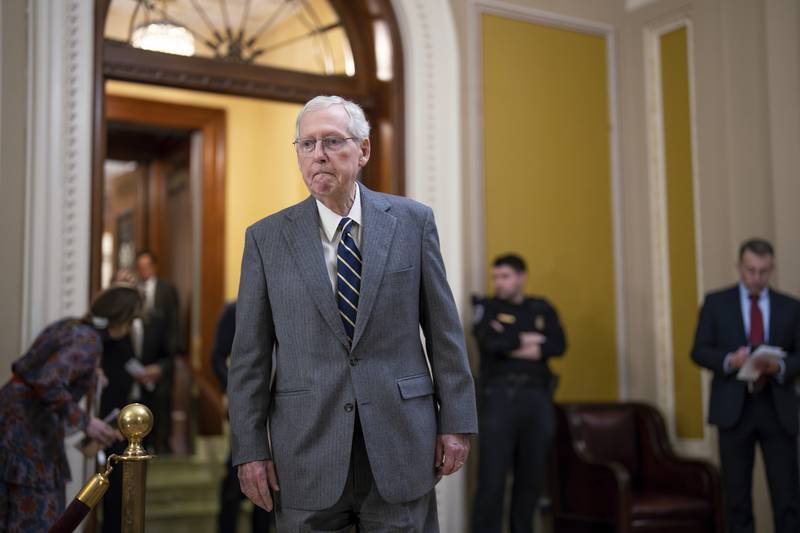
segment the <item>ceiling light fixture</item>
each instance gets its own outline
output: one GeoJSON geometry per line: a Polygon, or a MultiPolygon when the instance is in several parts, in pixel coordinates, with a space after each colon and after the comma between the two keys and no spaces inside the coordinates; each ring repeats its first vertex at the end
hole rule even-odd
{"type": "Polygon", "coordinates": [[[171,23],[165,20],[146,23],[135,29],[131,36],[131,45],[141,49],[184,56],[192,56],[195,52],[194,37],[190,31],[183,27],[171,23]]]}

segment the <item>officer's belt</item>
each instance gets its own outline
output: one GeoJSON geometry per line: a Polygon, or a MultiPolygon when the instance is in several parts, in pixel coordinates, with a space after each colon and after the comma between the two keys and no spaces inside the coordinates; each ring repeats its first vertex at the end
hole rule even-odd
{"type": "Polygon", "coordinates": [[[501,374],[489,377],[486,381],[485,386],[498,386],[525,387],[532,387],[549,388],[551,381],[551,376],[547,375],[543,375],[526,373],[510,373],[506,374],[501,374]]]}

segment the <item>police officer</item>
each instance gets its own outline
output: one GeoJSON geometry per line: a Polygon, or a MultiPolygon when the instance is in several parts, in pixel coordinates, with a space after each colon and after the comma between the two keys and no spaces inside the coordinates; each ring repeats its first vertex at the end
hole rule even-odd
{"type": "Polygon", "coordinates": [[[524,293],[527,271],[525,261],[517,255],[503,255],[494,260],[492,271],[494,298],[474,298],[475,312],[474,334],[480,351],[479,433],[480,439],[478,489],[474,506],[473,533],[500,533],[502,528],[506,477],[509,469],[513,469],[513,483],[510,526],[511,533],[529,533],[533,531],[533,513],[540,493],[548,450],[555,430],[555,417],[552,400],[557,378],[546,365],[549,357],[562,355],[566,347],[565,336],[556,311],[545,299],[526,297],[524,293]]]}

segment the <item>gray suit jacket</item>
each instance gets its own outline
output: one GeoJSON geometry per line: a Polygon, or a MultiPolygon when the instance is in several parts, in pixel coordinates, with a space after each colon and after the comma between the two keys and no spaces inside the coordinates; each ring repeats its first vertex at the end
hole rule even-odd
{"type": "Polygon", "coordinates": [[[317,208],[313,197],[253,224],[246,233],[228,389],[234,464],[273,458],[278,474],[282,504],[292,508],[318,510],[332,506],[341,495],[346,481],[356,412],[360,417],[371,467],[381,497],[392,503],[412,501],[431,491],[436,482],[434,458],[437,433],[477,433],[477,422],[473,381],[469,368],[462,328],[445,273],[432,210],[410,199],[373,192],[361,185],[363,223],[361,251],[364,259],[361,292],[352,348],[348,345],[323,257],[317,208]],[[424,335],[427,359],[420,335],[420,325],[424,335]]]}

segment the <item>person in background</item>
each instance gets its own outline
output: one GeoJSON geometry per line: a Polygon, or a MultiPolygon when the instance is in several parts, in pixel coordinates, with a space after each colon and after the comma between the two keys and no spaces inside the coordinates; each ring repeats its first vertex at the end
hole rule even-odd
{"type": "MultiPolygon", "coordinates": [[[[108,381],[108,385],[102,390],[98,414],[101,419],[111,416],[115,410],[120,410],[129,403],[140,400],[139,389],[134,384],[147,382],[147,376],[134,377],[127,369],[127,364],[132,358],[137,358],[142,354],[136,354],[133,345],[133,336],[141,339],[142,319],[137,316],[132,322],[129,334],[117,339],[108,339],[105,344],[101,367],[108,381]]],[[[114,468],[109,477],[110,485],[102,501],[102,533],[115,533],[119,531],[122,518],[122,468],[114,468]]],[[[136,285],[136,275],[128,269],[121,269],[115,274],[114,281],[120,284],[136,285]]],[[[114,442],[105,451],[105,456],[123,453],[127,445],[124,440],[114,442]]]]}
{"type": "Polygon", "coordinates": [[[140,400],[152,410],[154,418],[153,430],[147,441],[158,455],[170,452],[169,440],[171,425],[171,399],[175,360],[180,341],[179,314],[179,300],[177,291],[173,285],[158,277],[158,258],[150,251],[145,250],[137,254],[136,267],[139,280],[139,287],[144,297],[143,329],[141,341],[134,337],[134,349],[140,341],[141,353],[141,362],[144,366],[144,374],[138,379],[142,383],[140,400]]]}
{"type": "MultiPolygon", "coordinates": [[[[238,520],[241,503],[246,497],[241,490],[237,474],[237,469],[233,466],[231,456],[229,456],[226,465],[227,472],[220,488],[220,512],[218,516],[218,533],[236,533],[238,529],[238,520]]],[[[227,388],[228,361],[235,333],[235,321],[236,305],[234,301],[224,307],[218,322],[212,353],[212,365],[223,391],[227,388]]],[[[267,533],[270,529],[271,513],[254,504],[252,515],[252,533],[267,533]]]]}
{"type": "MultiPolygon", "coordinates": [[[[100,408],[98,414],[101,419],[113,415],[114,410],[120,410],[129,403],[136,400],[131,396],[135,379],[125,370],[125,363],[135,356],[133,349],[130,334],[120,338],[107,340],[104,346],[102,369],[108,380],[108,385],[103,389],[100,400],[100,408]]],[[[122,516],[122,468],[114,468],[109,477],[110,485],[102,501],[102,533],[119,533],[122,516]]],[[[126,441],[116,441],[105,449],[106,458],[112,454],[122,454],[127,446],[126,441]]]]}
{"type": "Polygon", "coordinates": [[[96,385],[98,367],[107,341],[124,337],[128,334],[131,322],[140,310],[141,298],[136,288],[131,286],[113,286],[98,295],[83,318],[66,318],[49,325],[40,333],[26,353],[12,364],[12,379],[0,389],[0,531],[14,533],[46,531],[64,509],[65,501],[64,487],[70,476],[64,445],[64,436],[81,430],[105,447],[122,436],[105,422],[86,413],[79,404],[82,397],[96,385]]]}
{"type": "Polygon", "coordinates": [[[516,255],[504,255],[495,259],[492,270],[493,298],[475,298],[474,333],[480,352],[479,423],[479,464],[478,487],[473,510],[473,532],[478,533],[500,533],[502,529],[506,477],[509,470],[513,471],[510,529],[511,533],[528,533],[533,531],[533,516],[544,477],[546,460],[555,430],[555,416],[552,400],[556,378],[546,363],[550,357],[562,355],[566,348],[566,338],[555,309],[546,299],[525,296],[524,290],[527,277],[525,260],[516,255]]]}
{"type": "Polygon", "coordinates": [[[708,415],[709,423],[718,427],[720,464],[725,498],[726,524],[730,533],[752,533],[756,530],[752,506],[752,481],[756,442],[761,446],[772,503],[775,533],[797,533],[800,529],[800,486],[797,455],[798,411],[793,381],[800,375],[800,301],[768,287],[774,268],[774,250],[770,243],[762,239],[751,239],[740,245],[738,266],[739,282],[735,285],[707,295],[700,311],[691,357],[697,364],[713,372],[708,415]],[[749,384],[736,378],[738,371],[748,360],[752,351],[764,344],[785,349],[785,359],[769,358],[754,361],[761,377],[749,384]]]}

